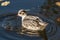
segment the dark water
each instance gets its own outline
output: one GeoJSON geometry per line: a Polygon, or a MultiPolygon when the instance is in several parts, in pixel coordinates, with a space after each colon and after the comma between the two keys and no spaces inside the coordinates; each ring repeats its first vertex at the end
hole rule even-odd
{"type": "Polygon", "coordinates": [[[31,11],[35,11],[36,10],[37,12],[38,6],[44,5],[42,4],[46,1],[44,0],[10,0],[11,3],[9,3],[11,4],[5,7],[1,7],[0,5],[0,11],[1,13],[6,12],[16,12],[20,9],[30,9],[31,11]]]}
{"type": "MultiPolygon", "coordinates": [[[[0,25],[2,25],[2,20],[3,22],[4,17],[1,16],[1,15],[6,14],[6,15],[9,14],[10,15],[11,13],[11,15],[15,13],[16,14],[17,13],[19,9],[27,9],[25,10],[29,9],[31,11],[28,11],[33,13],[34,12],[35,13],[39,11],[39,6],[42,6],[45,1],[46,3],[46,0],[10,0],[11,2],[11,4],[5,7],[1,7],[0,5],[0,17],[1,17],[0,20],[0,25]]],[[[0,26],[0,40],[42,40],[44,38],[38,37],[32,37],[20,35],[18,35],[14,32],[9,32],[5,30],[0,26]]],[[[60,30],[59,32],[60,28],[59,27],[55,25],[54,21],[51,20],[44,17],[45,16],[39,15],[43,20],[49,23],[49,24],[46,29],[47,31],[47,35],[49,40],[60,40],[59,37],[60,39],[60,34],[59,36],[60,30]],[[58,28],[57,29],[57,27],[58,27],[58,28]]]]}

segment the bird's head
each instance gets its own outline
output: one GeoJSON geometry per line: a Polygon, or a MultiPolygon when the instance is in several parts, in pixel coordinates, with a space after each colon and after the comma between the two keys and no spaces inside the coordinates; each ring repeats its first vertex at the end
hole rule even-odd
{"type": "Polygon", "coordinates": [[[22,9],[18,11],[18,16],[23,17],[25,17],[27,14],[25,10],[23,9],[22,9]]]}

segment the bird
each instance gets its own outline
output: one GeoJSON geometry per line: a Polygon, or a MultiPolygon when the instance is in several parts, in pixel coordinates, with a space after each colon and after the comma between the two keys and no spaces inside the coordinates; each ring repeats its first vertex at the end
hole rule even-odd
{"type": "Polygon", "coordinates": [[[19,32],[22,34],[31,35],[35,35],[33,34],[38,35],[39,34],[38,31],[40,31],[41,29],[41,31],[45,29],[48,24],[48,23],[43,21],[42,19],[37,16],[32,15],[28,15],[26,10],[22,9],[21,8],[18,12],[17,16],[18,16],[22,18],[21,21],[22,26],[21,29],[23,31],[19,32]],[[21,33],[21,32],[22,32],[23,33],[21,33]]]}

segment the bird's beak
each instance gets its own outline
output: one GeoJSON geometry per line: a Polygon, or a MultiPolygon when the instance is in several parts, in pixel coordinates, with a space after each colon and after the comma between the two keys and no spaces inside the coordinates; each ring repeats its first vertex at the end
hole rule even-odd
{"type": "Polygon", "coordinates": [[[19,14],[16,15],[19,16],[19,14]]]}
{"type": "Polygon", "coordinates": [[[18,15],[19,14],[15,15],[18,16],[18,15]]]}

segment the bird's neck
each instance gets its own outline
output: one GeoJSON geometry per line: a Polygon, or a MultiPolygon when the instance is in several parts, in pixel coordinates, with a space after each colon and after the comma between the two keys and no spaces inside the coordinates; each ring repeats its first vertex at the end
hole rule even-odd
{"type": "Polygon", "coordinates": [[[24,19],[24,18],[28,15],[26,15],[22,17],[22,23],[24,19]]]}

